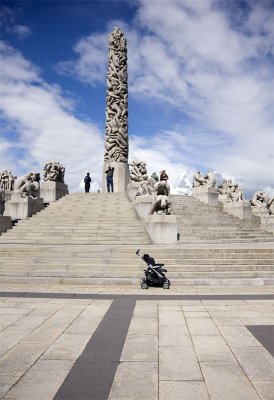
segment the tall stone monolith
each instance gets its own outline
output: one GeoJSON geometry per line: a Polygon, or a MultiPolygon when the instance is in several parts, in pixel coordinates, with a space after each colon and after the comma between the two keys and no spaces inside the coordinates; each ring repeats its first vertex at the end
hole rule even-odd
{"type": "Polygon", "coordinates": [[[119,28],[115,28],[109,37],[108,63],[107,84],[106,124],[105,150],[104,161],[103,182],[102,186],[103,192],[107,192],[105,171],[108,166],[114,167],[114,174],[113,178],[114,186],[114,192],[126,192],[127,185],[129,181],[128,150],[128,94],[127,71],[127,48],[125,35],[119,28]]]}

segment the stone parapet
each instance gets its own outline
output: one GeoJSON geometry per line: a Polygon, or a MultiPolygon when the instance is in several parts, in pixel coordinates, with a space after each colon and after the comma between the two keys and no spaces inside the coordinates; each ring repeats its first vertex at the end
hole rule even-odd
{"type": "Polygon", "coordinates": [[[69,193],[67,184],[51,181],[44,181],[41,183],[40,190],[40,195],[43,199],[44,203],[50,203],[54,202],[69,193]]]}
{"type": "Polygon", "coordinates": [[[269,212],[267,208],[264,206],[251,206],[252,214],[255,216],[262,218],[267,217],[269,216],[269,212]]]}
{"type": "Polygon", "coordinates": [[[154,244],[173,244],[177,242],[177,223],[175,215],[162,215],[155,214],[147,216],[144,220],[146,229],[151,239],[154,244]]]}
{"type": "Polygon", "coordinates": [[[18,194],[14,194],[10,197],[12,198],[6,204],[6,209],[5,214],[10,216],[12,220],[25,219],[40,211],[44,208],[44,203],[42,198],[37,198],[35,199],[31,197],[27,197],[23,198],[18,194]]]}
{"type": "Polygon", "coordinates": [[[133,204],[137,212],[138,216],[142,219],[146,218],[149,214],[152,206],[152,201],[153,203],[154,199],[152,195],[144,195],[142,196],[138,196],[134,199],[133,200],[133,204]]]}
{"type": "Polygon", "coordinates": [[[12,226],[11,217],[7,216],[4,216],[0,215],[0,234],[7,231],[8,229],[12,228],[12,226]]]}
{"type": "Polygon", "coordinates": [[[214,187],[209,187],[201,186],[199,187],[194,187],[192,190],[192,196],[202,202],[211,206],[218,206],[218,192],[216,188],[214,187]]]}
{"type": "Polygon", "coordinates": [[[233,216],[243,220],[251,220],[252,218],[252,213],[251,206],[250,202],[246,201],[239,201],[235,202],[228,202],[223,204],[223,211],[233,216]]]}
{"type": "Polygon", "coordinates": [[[269,216],[265,217],[262,217],[261,220],[261,227],[265,230],[274,234],[274,216],[267,215],[269,216]]]}

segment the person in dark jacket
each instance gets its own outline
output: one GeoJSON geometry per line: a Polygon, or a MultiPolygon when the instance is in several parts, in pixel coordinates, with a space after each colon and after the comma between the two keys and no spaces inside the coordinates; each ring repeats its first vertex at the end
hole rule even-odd
{"type": "Polygon", "coordinates": [[[85,189],[85,193],[89,193],[91,181],[92,181],[90,177],[90,173],[88,171],[87,174],[85,178],[84,177],[85,189]]]}
{"type": "Polygon", "coordinates": [[[106,173],[107,187],[107,191],[110,192],[110,188],[112,192],[114,191],[113,188],[113,179],[114,167],[112,167],[108,166],[105,172],[106,173]]]}

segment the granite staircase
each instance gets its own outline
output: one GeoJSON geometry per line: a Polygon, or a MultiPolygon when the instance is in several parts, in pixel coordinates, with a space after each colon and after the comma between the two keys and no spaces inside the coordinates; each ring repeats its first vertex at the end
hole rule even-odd
{"type": "Polygon", "coordinates": [[[17,226],[0,237],[0,282],[40,284],[120,285],[135,285],[138,289],[145,265],[135,254],[137,248],[152,255],[157,261],[165,263],[173,286],[196,285],[259,285],[274,284],[274,237],[260,230],[255,222],[245,223],[222,213],[219,209],[207,206],[188,196],[172,196],[173,208],[176,212],[179,223],[180,240],[177,244],[157,246],[152,244],[132,205],[125,194],[85,194],[75,193],[62,198],[28,220],[20,221],[17,226]]]}

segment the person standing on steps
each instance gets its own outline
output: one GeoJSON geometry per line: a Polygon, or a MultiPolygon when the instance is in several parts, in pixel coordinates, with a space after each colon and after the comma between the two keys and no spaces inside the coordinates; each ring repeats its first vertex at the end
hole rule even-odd
{"type": "Polygon", "coordinates": [[[92,180],[91,181],[90,174],[88,171],[87,174],[85,178],[84,177],[85,189],[85,193],[89,193],[90,188],[90,184],[92,180]]]}
{"type": "Polygon", "coordinates": [[[113,179],[114,167],[108,166],[105,172],[106,173],[107,187],[107,191],[110,192],[111,190],[111,192],[115,191],[113,189],[113,179]]]}

